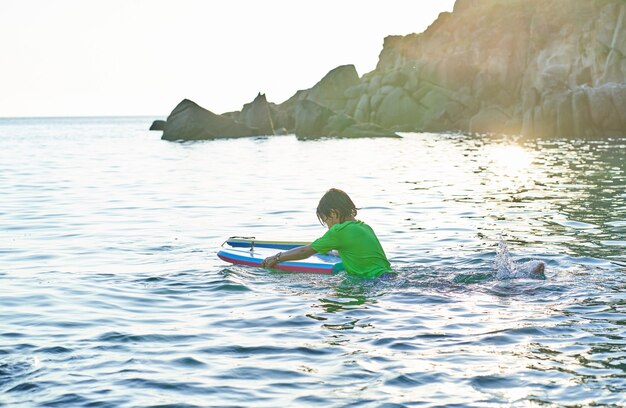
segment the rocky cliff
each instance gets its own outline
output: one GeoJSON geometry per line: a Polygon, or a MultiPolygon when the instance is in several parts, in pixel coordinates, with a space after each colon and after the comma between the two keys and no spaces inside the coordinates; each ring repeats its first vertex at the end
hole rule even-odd
{"type": "Polygon", "coordinates": [[[358,118],[405,130],[457,130],[469,132],[521,133],[530,136],[590,137],[626,134],[626,2],[622,0],[457,0],[453,13],[443,13],[424,33],[398,37],[387,37],[376,70],[363,78],[357,106],[365,108],[353,112],[358,118]]]}
{"type": "MultiPolygon", "coordinates": [[[[311,89],[300,91],[280,105],[254,100],[259,107],[229,114],[229,119],[250,129],[261,129],[268,134],[281,127],[301,137],[332,136],[349,137],[372,136],[394,136],[393,131],[449,131],[522,134],[527,136],[588,137],[606,137],[626,134],[626,0],[457,0],[452,13],[443,13],[424,33],[386,37],[376,69],[360,78],[352,65],[335,68],[311,89]]],[[[230,136],[211,130],[210,135],[230,136]]]]}

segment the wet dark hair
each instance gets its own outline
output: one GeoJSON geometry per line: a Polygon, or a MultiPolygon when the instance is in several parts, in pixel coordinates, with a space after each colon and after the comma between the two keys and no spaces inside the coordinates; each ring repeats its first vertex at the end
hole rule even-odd
{"type": "Polygon", "coordinates": [[[344,222],[348,218],[357,216],[357,209],[348,195],[344,191],[334,188],[330,188],[321,199],[317,207],[316,214],[320,222],[323,226],[326,223],[322,220],[331,215],[331,210],[335,210],[338,212],[340,223],[344,222]]]}

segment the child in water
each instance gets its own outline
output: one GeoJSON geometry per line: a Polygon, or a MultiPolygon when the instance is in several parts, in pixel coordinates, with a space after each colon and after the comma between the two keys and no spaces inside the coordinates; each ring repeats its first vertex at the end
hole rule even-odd
{"type": "Polygon", "coordinates": [[[316,213],[320,222],[328,227],[328,231],[321,237],[310,244],[279,253],[264,260],[261,266],[271,268],[280,262],[305,259],[317,253],[326,253],[332,250],[337,250],[347,273],[362,278],[369,279],[376,278],[388,272],[392,272],[390,264],[378,239],[371,227],[363,222],[355,219],[357,210],[352,200],[344,191],[333,188],[326,192],[319,202],[316,213]]]}

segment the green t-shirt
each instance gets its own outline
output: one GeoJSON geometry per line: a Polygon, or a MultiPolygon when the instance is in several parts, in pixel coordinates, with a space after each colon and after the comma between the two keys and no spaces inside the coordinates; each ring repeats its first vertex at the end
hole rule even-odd
{"type": "Polygon", "coordinates": [[[391,272],[390,264],[379,241],[371,227],[362,221],[347,221],[340,224],[333,225],[324,235],[313,242],[310,246],[319,253],[325,253],[331,250],[337,250],[347,273],[352,274],[367,279],[375,278],[387,272],[391,272]]]}

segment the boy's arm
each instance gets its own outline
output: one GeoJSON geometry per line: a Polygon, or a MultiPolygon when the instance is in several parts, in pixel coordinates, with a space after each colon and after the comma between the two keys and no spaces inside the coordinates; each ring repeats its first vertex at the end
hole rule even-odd
{"type": "Polygon", "coordinates": [[[284,252],[280,252],[277,254],[264,259],[262,266],[267,268],[271,268],[280,262],[305,259],[317,253],[318,252],[309,245],[304,245],[306,246],[297,247],[290,250],[284,252]]]}

